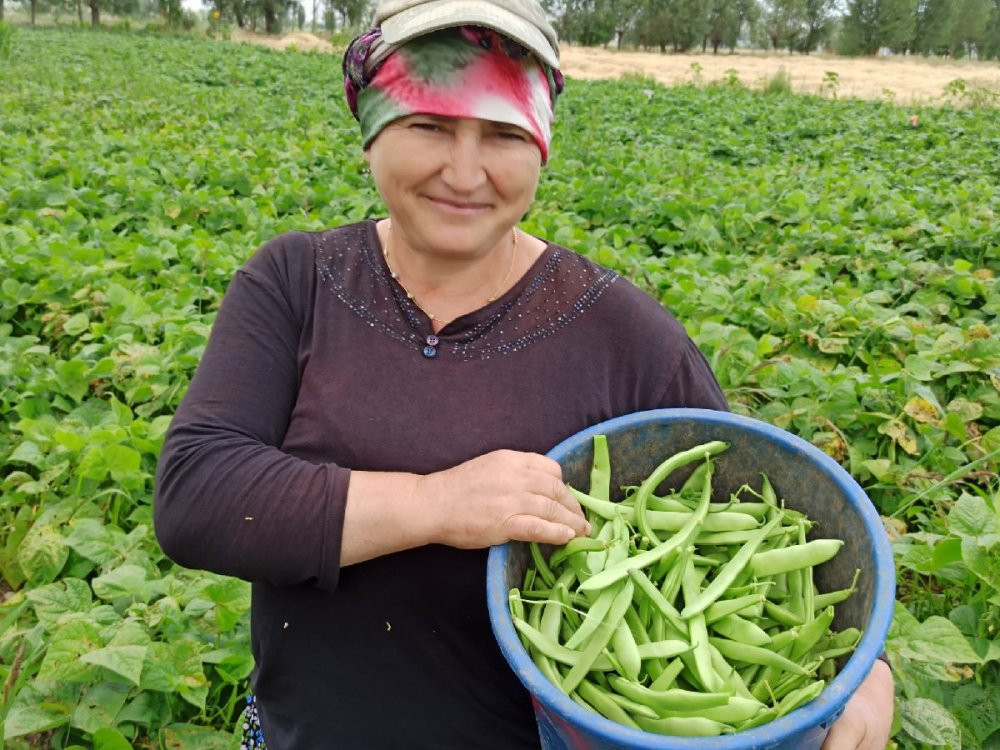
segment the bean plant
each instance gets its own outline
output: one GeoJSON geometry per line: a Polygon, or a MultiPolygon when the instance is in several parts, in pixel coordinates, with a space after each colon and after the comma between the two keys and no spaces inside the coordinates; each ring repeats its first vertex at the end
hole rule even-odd
{"type": "MultiPolygon", "coordinates": [[[[282,231],[321,229],[385,213],[362,160],[358,130],[344,104],[337,58],[152,34],[23,28],[0,68],[0,633],[0,715],[5,747],[229,747],[250,671],[247,583],[177,567],[158,548],[151,523],[154,471],[164,432],[200,358],[222,295],[233,273],[263,241],[282,231]]],[[[862,484],[880,511],[896,552],[899,594],[887,651],[896,674],[898,747],[987,747],[1000,732],[1000,478],[1000,219],[1000,153],[995,110],[758,93],[734,83],[663,88],[647,80],[570,81],[556,108],[555,140],[534,204],[520,226],[613,268],[659,300],[683,322],[719,377],[733,410],[774,424],[807,439],[836,459],[862,484]]]]}

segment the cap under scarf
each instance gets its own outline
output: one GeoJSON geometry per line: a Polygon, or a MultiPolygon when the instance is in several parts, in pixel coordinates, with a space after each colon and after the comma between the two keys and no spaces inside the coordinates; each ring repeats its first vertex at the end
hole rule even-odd
{"type": "Polygon", "coordinates": [[[530,133],[541,152],[543,162],[547,161],[556,97],[564,88],[560,70],[547,67],[523,46],[488,28],[475,26],[463,26],[440,30],[415,38],[394,49],[388,47],[378,29],[366,32],[352,41],[344,56],[343,67],[348,104],[361,125],[363,145],[366,149],[384,127],[399,118],[414,114],[483,119],[515,125],[530,133]]]}

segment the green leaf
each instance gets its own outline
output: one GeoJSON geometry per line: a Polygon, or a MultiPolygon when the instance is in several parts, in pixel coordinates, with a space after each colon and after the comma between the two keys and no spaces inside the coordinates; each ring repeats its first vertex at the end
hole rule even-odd
{"type": "Polygon", "coordinates": [[[954,538],[950,538],[935,545],[933,551],[932,562],[932,566],[926,569],[927,572],[933,572],[962,559],[962,545],[961,540],[954,538]]]}
{"type": "Polygon", "coordinates": [[[966,538],[962,540],[962,557],[968,569],[996,592],[1000,592],[1000,541],[996,541],[988,546],[976,543],[976,539],[966,538]]]}
{"type": "Polygon", "coordinates": [[[208,682],[203,670],[201,656],[202,649],[188,638],[179,642],[170,644],[155,642],[151,644],[140,688],[144,690],[155,690],[163,692],[177,692],[188,702],[200,709],[204,709],[208,691],[208,682]]]}
{"type": "Polygon", "coordinates": [[[147,579],[146,571],[141,567],[131,564],[124,564],[104,574],[96,577],[92,580],[92,587],[96,595],[102,599],[112,601],[123,598],[147,601],[155,594],[156,588],[155,584],[147,579]]]}
{"type": "Polygon", "coordinates": [[[99,565],[105,564],[115,559],[120,555],[125,535],[120,530],[106,525],[96,519],[87,518],[72,522],[71,532],[65,539],[65,544],[83,557],[99,565]]]}
{"type": "Polygon", "coordinates": [[[191,724],[182,724],[178,723],[167,726],[164,730],[164,747],[168,750],[186,750],[190,748],[199,748],[199,750],[234,750],[234,738],[231,732],[222,732],[191,724]]]}
{"type": "Polygon", "coordinates": [[[124,735],[114,728],[106,727],[102,727],[95,730],[92,738],[93,746],[93,750],[132,750],[132,746],[124,735]]]}
{"type": "Polygon", "coordinates": [[[90,321],[89,316],[85,313],[81,312],[73,315],[64,322],[62,328],[67,335],[74,336],[78,336],[89,328],[90,321]]]}
{"type": "Polygon", "coordinates": [[[944,617],[931,616],[917,626],[908,636],[900,652],[909,659],[937,662],[972,663],[981,663],[982,660],[955,625],[944,617]]]}
{"type": "Polygon", "coordinates": [[[108,646],[86,654],[81,657],[84,662],[105,668],[127,680],[132,684],[138,686],[143,668],[143,663],[146,657],[148,648],[144,646],[132,645],[108,646]]]}
{"type": "Polygon", "coordinates": [[[874,478],[878,481],[884,481],[891,476],[893,466],[892,462],[887,459],[869,459],[861,462],[862,466],[871,473],[874,478]]]}
{"type": "Polygon", "coordinates": [[[110,475],[112,479],[120,480],[128,480],[138,471],[141,463],[141,455],[135,450],[125,445],[110,443],[97,446],[92,446],[85,454],[79,465],[80,476],[90,479],[100,480],[110,475]]]}
{"type": "Polygon", "coordinates": [[[3,722],[4,738],[5,740],[54,729],[68,723],[76,697],[73,693],[73,686],[64,685],[56,688],[54,692],[44,691],[33,685],[29,684],[16,694],[3,722]]]}
{"type": "Polygon", "coordinates": [[[90,586],[84,581],[76,578],[66,578],[59,581],[27,591],[25,595],[32,604],[39,621],[50,633],[66,615],[75,615],[84,614],[90,611],[92,602],[90,586]]]}
{"type": "Polygon", "coordinates": [[[948,515],[949,531],[956,535],[977,540],[983,537],[997,537],[1000,533],[1000,515],[988,506],[985,500],[981,497],[963,493],[958,499],[948,515]]]}
{"type": "Polygon", "coordinates": [[[222,633],[231,630],[238,621],[249,611],[250,603],[250,585],[244,581],[233,578],[223,578],[205,587],[204,592],[216,606],[216,623],[222,633]]]}
{"type": "Polygon", "coordinates": [[[38,673],[40,678],[67,683],[82,683],[89,682],[97,671],[94,666],[83,661],[82,657],[105,644],[99,628],[95,623],[82,619],[77,619],[63,625],[53,633],[38,673]]]}
{"type": "Polygon", "coordinates": [[[115,723],[115,718],[122,709],[129,694],[128,686],[107,682],[103,682],[92,686],[82,695],[71,717],[71,724],[75,727],[89,733],[95,733],[103,728],[111,728],[115,723]]]}
{"type": "Polygon", "coordinates": [[[53,581],[62,569],[68,558],[69,550],[57,528],[49,524],[36,522],[28,532],[18,548],[16,559],[27,579],[34,584],[43,584],[53,581]]]}
{"type": "Polygon", "coordinates": [[[935,362],[916,355],[911,355],[906,357],[904,367],[907,374],[914,379],[920,381],[928,381],[933,380],[938,366],[935,362]]]}
{"type": "Polygon", "coordinates": [[[902,725],[905,732],[918,742],[937,747],[944,746],[954,748],[962,747],[959,727],[953,716],[940,704],[924,698],[916,698],[904,701],[898,706],[902,725]]]}
{"type": "Polygon", "coordinates": [[[961,720],[964,725],[972,730],[976,739],[980,743],[995,731],[1000,730],[1000,691],[994,690],[986,690],[981,686],[973,683],[960,686],[955,692],[952,703],[951,709],[954,715],[961,720]]]}
{"type": "Polygon", "coordinates": [[[44,468],[46,461],[45,456],[41,451],[37,444],[29,440],[24,440],[18,446],[8,458],[8,462],[15,463],[25,463],[40,468],[44,468]]]}

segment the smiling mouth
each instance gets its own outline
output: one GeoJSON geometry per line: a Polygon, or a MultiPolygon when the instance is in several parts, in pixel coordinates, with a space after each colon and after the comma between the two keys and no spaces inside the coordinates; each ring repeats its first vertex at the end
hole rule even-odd
{"type": "Polygon", "coordinates": [[[437,198],[429,195],[428,198],[431,202],[448,209],[460,211],[475,211],[488,209],[491,205],[487,203],[469,202],[458,202],[442,198],[437,198]]]}

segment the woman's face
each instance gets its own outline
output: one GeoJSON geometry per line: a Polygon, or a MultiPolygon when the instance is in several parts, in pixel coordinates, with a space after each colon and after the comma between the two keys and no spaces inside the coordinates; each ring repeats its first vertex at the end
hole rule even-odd
{"type": "Polygon", "coordinates": [[[393,220],[394,232],[414,250],[440,255],[480,257],[500,244],[531,206],[538,183],[541,161],[540,151],[529,133],[515,126],[481,119],[470,119],[425,115],[411,115],[393,122],[378,135],[365,153],[377,186],[393,220]]]}

